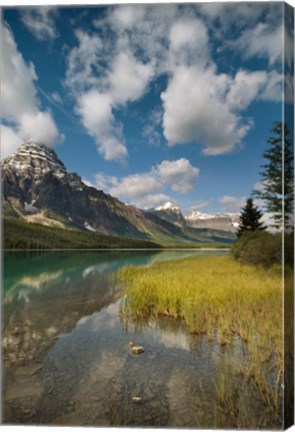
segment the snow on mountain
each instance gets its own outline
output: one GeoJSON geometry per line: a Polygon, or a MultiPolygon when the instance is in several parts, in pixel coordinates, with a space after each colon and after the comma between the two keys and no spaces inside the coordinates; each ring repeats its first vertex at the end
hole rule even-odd
{"type": "Polygon", "coordinates": [[[219,213],[213,214],[205,213],[199,212],[201,211],[192,210],[185,218],[189,226],[197,228],[205,228],[218,229],[222,230],[235,232],[239,225],[239,221],[240,213],[219,213]]]}
{"type": "Polygon", "coordinates": [[[186,222],[184,217],[179,207],[174,204],[170,201],[168,201],[163,204],[153,209],[148,210],[148,212],[153,214],[156,215],[162,219],[171,223],[172,223],[177,226],[182,227],[186,225],[186,222]]]}
{"type": "Polygon", "coordinates": [[[174,205],[171,201],[168,201],[163,204],[155,208],[154,210],[159,211],[164,210],[168,210],[180,212],[180,208],[174,205]]]}

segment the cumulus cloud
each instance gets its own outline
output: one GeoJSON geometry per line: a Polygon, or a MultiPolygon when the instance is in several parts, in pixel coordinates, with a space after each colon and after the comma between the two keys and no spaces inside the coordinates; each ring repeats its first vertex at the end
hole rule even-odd
{"type": "Polygon", "coordinates": [[[244,206],[246,201],[246,197],[236,197],[227,195],[223,195],[219,200],[223,207],[223,211],[225,212],[234,213],[238,213],[240,212],[242,207],[244,206]]]}
{"type": "Polygon", "coordinates": [[[63,141],[63,136],[59,136],[58,130],[49,112],[38,111],[34,113],[25,113],[20,117],[19,124],[19,135],[25,140],[32,139],[46,144],[50,146],[54,145],[58,137],[60,142],[63,141]]]}
{"type": "Polygon", "coordinates": [[[79,44],[71,50],[68,57],[68,66],[66,78],[66,84],[72,91],[76,101],[76,112],[80,115],[82,123],[89,134],[96,142],[98,150],[106,160],[120,160],[128,154],[122,131],[122,124],[116,122],[113,113],[114,109],[124,106],[129,102],[139,99],[145,92],[148,84],[153,75],[153,64],[139,61],[131,52],[118,52],[110,61],[110,66],[108,70],[102,65],[109,57],[99,36],[89,34],[79,29],[75,34],[79,44]]]}
{"type": "Polygon", "coordinates": [[[200,19],[185,18],[177,20],[171,27],[169,37],[171,54],[170,54],[174,64],[190,64],[196,61],[206,63],[210,56],[208,43],[209,41],[207,29],[204,23],[200,19]]]}
{"type": "Polygon", "coordinates": [[[164,108],[163,124],[165,136],[170,146],[192,142],[202,144],[204,148],[203,153],[209,155],[215,155],[228,153],[239,147],[244,137],[252,126],[252,122],[242,120],[241,113],[255,100],[270,100],[276,102],[280,100],[282,84],[281,75],[275,72],[258,71],[254,72],[239,70],[234,77],[224,74],[218,74],[214,66],[209,66],[205,69],[197,65],[188,67],[182,66],[176,69],[166,89],[161,95],[164,108]]]}
{"type": "Polygon", "coordinates": [[[164,185],[170,186],[172,190],[179,193],[184,194],[188,193],[193,187],[195,183],[196,178],[199,174],[199,169],[192,166],[188,160],[184,158],[182,158],[175,161],[164,161],[156,167],[154,171],[161,180],[164,185]]]}
{"type": "Polygon", "coordinates": [[[50,112],[41,110],[34,83],[38,80],[33,63],[27,64],[18,50],[12,34],[9,28],[5,25],[1,24],[1,32],[2,36],[1,43],[2,52],[1,71],[1,107],[2,119],[9,123],[9,128],[3,125],[2,138],[2,154],[11,154],[15,149],[15,144],[27,139],[37,139],[47,145],[52,146],[58,141],[62,140],[55,123],[50,112]]]}
{"type": "Polygon", "coordinates": [[[103,52],[103,43],[100,37],[96,34],[90,34],[80,29],[75,31],[75,36],[77,40],[78,44],[71,49],[68,55],[67,60],[66,83],[73,93],[79,96],[80,92],[89,90],[98,83],[98,74],[100,70],[100,63],[103,52]]]}
{"type": "Polygon", "coordinates": [[[22,141],[17,133],[11,128],[7,126],[1,124],[0,127],[1,128],[0,132],[1,154],[1,158],[4,158],[11,155],[22,143],[22,141]]]}
{"type": "Polygon", "coordinates": [[[57,9],[53,7],[47,6],[41,6],[37,7],[27,7],[22,9],[21,13],[21,17],[22,21],[26,27],[37,39],[42,40],[53,39],[57,37],[58,33],[55,24],[55,20],[57,13],[57,9]]]}
{"type": "Polygon", "coordinates": [[[169,201],[176,205],[175,201],[171,199],[168,195],[161,193],[159,194],[154,194],[148,195],[138,199],[134,200],[134,205],[145,210],[150,209],[152,209],[160,206],[169,201]]]}
{"type": "Polygon", "coordinates": [[[158,192],[162,189],[162,185],[158,179],[149,173],[144,173],[142,174],[138,174],[130,175],[120,180],[117,185],[110,188],[109,191],[111,195],[118,197],[123,197],[129,199],[135,198],[136,199],[145,195],[152,194],[150,193],[158,192]]]}
{"type": "Polygon", "coordinates": [[[110,89],[114,104],[124,104],[130,101],[134,101],[140,98],[144,94],[147,85],[153,75],[153,69],[152,64],[149,63],[145,64],[137,60],[129,53],[119,53],[117,57],[114,60],[109,78],[110,89]]]}
{"type": "Polygon", "coordinates": [[[249,58],[255,56],[262,58],[266,58],[269,60],[270,66],[277,62],[282,62],[283,44],[283,29],[281,24],[275,28],[267,23],[260,22],[253,28],[247,28],[236,41],[231,45],[244,55],[244,57],[249,58]]]}
{"type": "MultiPolygon", "coordinates": [[[[277,29],[276,24],[269,20],[273,6],[240,4],[235,6],[222,4],[198,5],[118,5],[109,9],[104,16],[93,21],[98,33],[82,30],[76,30],[77,44],[69,53],[66,83],[74,94],[77,111],[84,126],[97,143],[98,151],[109,160],[121,159],[127,155],[127,144],[124,139],[123,125],[116,121],[117,111],[138,100],[148,91],[150,82],[164,75],[168,83],[161,95],[163,116],[162,129],[169,146],[188,143],[202,144],[205,155],[217,155],[231,152],[242,146],[243,139],[253,125],[253,121],[243,117],[244,111],[256,100],[277,102],[280,98],[282,84],[280,74],[274,71],[255,71],[239,70],[235,73],[220,73],[213,58],[208,29],[221,27],[215,36],[222,38],[234,23],[238,35],[237,40],[226,46],[231,49],[242,50],[246,56],[270,55],[269,47],[274,43],[274,53],[270,65],[276,63],[279,38],[277,31],[274,41],[269,42],[270,28],[277,29]],[[98,110],[95,116],[98,125],[89,127],[88,117],[82,105],[94,92],[109,99],[104,112],[100,107],[93,106],[92,111],[98,110]],[[255,45],[248,39],[247,32],[250,26],[255,33],[255,45]]],[[[159,144],[162,134],[148,121],[143,128],[143,136],[153,143],[159,144]]]]}
{"type": "Polygon", "coordinates": [[[274,4],[268,3],[237,2],[237,3],[208,2],[196,5],[196,8],[204,18],[208,21],[210,26],[220,38],[224,38],[225,34],[229,37],[232,36],[233,30],[239,30],[243,29],[251,24],[252,26],[263,20],[266,16],[268,22],[278,20],[280,15],[282,16],[282,5],[274,2],[272,3],[274,4]]]}
{"type": "Polygon", "coordinates": [[[174,161],[163,161],[159,164],[153,167],[149,172],[132,174],[122,178],[114,176],[109,176],[102,174],[96,174],[95,178],[96,186],[104,191],[109,193],[114,196],[142,207],[151,207],[152,204],[159,205],[170,199],[167,195],[163,193],[166,189],[183,194],[187,194],[194,186],[199,173],[199,169],[192,166],[187,159],[182,158],[174,161]]]}
{"type": "Polygon", "coordinates": [[[179,67],[175,72],[167,87],[166,91],[161,94],[164,107],[164,115],[163,120],[164,134],[170,146],[178,144],[184,144],[188,142],[197,142],[203,145],[205,154],[216,155],[230,152],[237,147],[250,128],[250,123],[243,124],[240,117],[231,111],[229,106],[225,102],[225,96],[230,86],[231,79],[225,74],[216,74],[214,67],[207,68],[206,73],[204,73],[204,69],[196,65],[189,67],[179,67]]]}
{"type": "Polygon", "coordinates": [[[112,100],[110,95],[101,93],[95,90],[92,90],[83,94],[77,103],[76,111],[80,116],[83,124],[89,134],[94,137],[100,152],[106,160],[115,160],[126,156],[127,152],[124,142],[120,125],[116,125],[112,110],[112,100]]]}

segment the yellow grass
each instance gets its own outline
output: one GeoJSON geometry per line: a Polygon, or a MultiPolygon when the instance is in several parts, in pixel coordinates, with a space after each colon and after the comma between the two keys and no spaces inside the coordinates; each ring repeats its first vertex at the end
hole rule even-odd
{"type": "MultiPolygon", "coordinates": [[[[124,315],[134,320],[151,315],[164,314],[184,320],[190,332],[207,335],[209,341],[216,341],[223,345],[231,345],[239,337],[245,347],[247,355],[243,361],[233,363],[233,359],[228,362],[236,375],[243,376],[244,381],[253,383],[258,390],[261,398],[274,418],[281,417],[282,377],[282,281],[280,269],[268,270],[238,263],[228,255],[220,257],[200,257],[160,263],[147,267],[126,267],[119,272],[119,277],[125,288],[124,315]],[[275,382],[271,383],[269,377],[273,371],[276,377],[275,382]]],[[[226,385],[221,373],[217,384],[217,395],[224,404],[221,388],[226,385]]],[[[227,384],[226,395],[230,396],[233,383],[232,379],[227,384]]],[[[237,427],[245,427],[244,421],[237,419],[237,427]]],[[[227,404],[236,402],[227,400],[227,404]]]]}
{"type": "Polygon", "coordinates": [[[238,263],[228,256],[221,257],[200,257],[155,264],[150,267],[125,267],[119,274],[120,279],[125,282],[127,298],[125,311],[134,318],[145,316],[151,314],[165,314],[178,318],[183,318],[191,332],[200,333],[206,333],[210,336],[217,331],[220,343],[228,343],[232,335],[239,335],[244,342],[255,345],[255,350],[263,347],[266,361],[273,352],[281,359],[282,353],[282,288],[281,275],[279,271],[266,270],[238,263]]]}

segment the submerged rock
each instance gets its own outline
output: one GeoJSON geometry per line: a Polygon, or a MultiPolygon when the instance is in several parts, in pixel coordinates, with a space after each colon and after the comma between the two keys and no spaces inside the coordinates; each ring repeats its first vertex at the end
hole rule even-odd
{"type": "Polygon", "coordinates": [[[134,396],[133,398],[132,396],[132,402],[136,404],[140,404],[143,403],[143,399],[142,398],[138,396],[134,396]]]}
{"type": "Polygon", "coordinates": [[[138,355],[144,353],[144,348],[141,346],[135,345],[132,341],[128,343],[130,344],[129,345],[132,353],[136,355],[138,355]]]}

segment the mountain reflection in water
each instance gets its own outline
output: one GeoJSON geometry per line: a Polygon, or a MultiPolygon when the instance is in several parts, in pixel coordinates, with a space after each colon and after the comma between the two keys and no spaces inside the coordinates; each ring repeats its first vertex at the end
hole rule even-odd
{"type": "MultiPolygon", "coordinates": [[[[3,305],[3,350],[4,422],[18,424],[111,425],[166,426],[197,427],[200,422],[209,426],[214,424],[214,411],[204,409],[204,394],[213,396],[217,361],[223,357],[224,349],[217,344],[209,343],[204,337],[188,334],[182,322],[165,317],[151,319],[135,324],[120,321],[121,288],[112,275],[123,265],[148,265],[157,261],[205,254],[199,251],[154,252],[150,251],[117,252],[9,253],[5,254],[3,305]],[[130,339],[143,345],[146,352],[138,357],[131,354],[128,344],[130,339]],[[132,396],[141,397],[143,403],[138,405],[132,403],[132,396]]],[[[232,350],[233,355],[240,355],[242,348],[238,343],[232,350]]]]}

